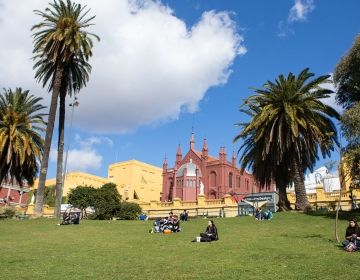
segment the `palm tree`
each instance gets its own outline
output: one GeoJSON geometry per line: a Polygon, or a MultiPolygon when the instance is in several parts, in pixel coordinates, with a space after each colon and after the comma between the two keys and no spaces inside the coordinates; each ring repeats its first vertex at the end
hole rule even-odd
{"type": "MultiPolygon", "coordinates": [[[[57,1],[55,0],[44,12],[36,10],[35,13],[43,18],[44,21],[32,27],[32,30],[40,30],[33,34],[34,40],[34,59],[37,61],[33,67],[37,70],[35,76],[39,82],[40,80],[45,87],[48,83],[48,90],[52,91],[52,95],[47,130],[46,129],[44,155],[42,160],[37,194],[35,211],[37,216],[41,216],[42,212],[44,191],[48,162],[57,107],[57,102],[60,95],[61,101],[61,112],[59,121],[58,160],[57,179],[62,175],[62,166],[65,111],[65,103],[66,93],[68,89],[79,89],[86,84],[88,76],[82,76],[90,70],[90,68],[82,68],[81,62],[88,66],[87,61],[92,55],[92,49],[93,45],[91,37],[95,37],[99,41],[99,37],[94,34],[84,31],[84,29],[92,25],[90,22],[95,16],[85,19],[84,18],[90,10],[85,10],[86,6],[73,3],[69,0],[65,2],[61,0],[57,1]],[[82,77],[78,78],[74,77],[74,73],[82,77]],[[70,69],[78,69],[72,73],[70,69]]],[[[62,180],[58,180],[59,184],[56,192],[61,202],[61,196],[62,180]]]]}
{"type": "Polygon", "coordinates": [[[4,179],[13,182],[15,179],[21,187],[25,179],[29,185],[33,185],[34,179],[38,171],[38,161],[40,161],[43,150],[43,140],[39,134],[44,131],[45,124],[43,117],[46,114],[41,113],[45,107],[38,103],[43,99],[29,94],[29,91],[24,91],[20,88],[17,88],[14,93],[11,89],[5,90],[0,97],[0,184],[4,179]]]}
{"type": "Polygon", "coordinates": [[[334,150],[334,145],[338,143],[336,128],[331,118],[339,119],[339,114],[331,107],[321,102],[321,99],[327,98],[333,91],[320,87],[324,83],[329,82],[329,74],[308,80],[315,75],[306,68],[297,76],[291,73],[286,77],[280,75],[274,82],[269,81],[260,89],[254,89],[255,93],[244,102],[243,106],[248,106],[248,112],[253,115],[251,121],[244,125],[243,131],[234,140],[246,139],[241,149],[245,149],[242,157],[251,165],[256,167],[254,171],[259,173],[257,177],[265,176],[264,180],[275,180],[294,184],[296,196],[296,209],[303,210],[309,206],[304,185],[304,172],[308,169],[312,169],[319,158],[318,154],[319,150],[323,157],[330,156],[330,152],[334,150]]]}

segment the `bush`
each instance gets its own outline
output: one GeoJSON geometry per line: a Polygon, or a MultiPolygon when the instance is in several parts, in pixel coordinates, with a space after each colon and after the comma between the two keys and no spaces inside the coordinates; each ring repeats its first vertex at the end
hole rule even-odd
{"type": "Polygon", "coordinates": [[[1,214],[5,216],[10,219],[14,217],[16,213],[16,210],[14,208],[10,207],[6,207],[2,209],[1,214]]]}
{"type": "Polygon", "coordinates": [[[120,219],[127,220],[132,220],[137,219],[137,218],[141,213],[141,208],[138,204],[129,202],[122,201],[124,202],[121,202],[121,206],[119,216],[120,219]]]}

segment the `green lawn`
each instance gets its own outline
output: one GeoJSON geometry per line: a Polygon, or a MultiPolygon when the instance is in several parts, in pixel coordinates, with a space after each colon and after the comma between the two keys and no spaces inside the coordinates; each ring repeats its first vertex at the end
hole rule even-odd
{"type": "MultiPolygon", "coordinates": [[[[310,216],[298,213],[277,213],[272,221],[257,222],[250,217],[227,218],[214,220],[218,228],[220,240],[212,243],[190,243],[206,227],[207,221],[199,218],[182,223],[183,232],[170,235],[148,233],[153,221],[81,221],[80,226],[57,226],[57,221],[49,219],[32,220],[28,221],[4,220],[0,221],[0,279],[167,279],[325,279],[360,279],[360,253],[347,253],[341,250],[334,241],[334,220],[329,218],[310,216]]],[[[342,238],[348,222],[340,220],[340,233],[342,238]]]]}

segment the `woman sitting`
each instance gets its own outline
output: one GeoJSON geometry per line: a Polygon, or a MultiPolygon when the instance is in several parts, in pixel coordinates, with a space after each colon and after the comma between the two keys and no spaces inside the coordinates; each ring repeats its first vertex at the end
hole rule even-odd
{"type": "Polygon", "coordinates": [[[218,236],[218,232],[216,227],[213,221],[211,219],[208,223],[208,225],[205,231],[205,233],[200,233],[200,237],[201,237],[200,241],[203,242],[209,242],[214,241],[219,239],[218,236]]]}
{"type": "Polygon", "coordinates": [[[344,249],[349,251],[358,250],[360,249],[360,230],[356,219],[354,218],[349,220],[349,224],[346,230],[346,232],[345,236],[346,240],[342,242],[344,249]]]}

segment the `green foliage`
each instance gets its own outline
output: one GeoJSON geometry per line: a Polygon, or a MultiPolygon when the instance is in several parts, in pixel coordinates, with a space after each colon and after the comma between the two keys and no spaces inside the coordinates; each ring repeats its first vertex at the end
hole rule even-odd
{"type": "Polygon", "coordinates": [[[94,187],[90,186],[79,186],[74,189],[71,189],[69,194],[68,195],[68,203],[79,209],[83,210],[87,208],[95,205],[95,201],[96,195],[97,190],[94,187]]]}
{"type": "Polygon", "coordinates": [[[281,74],[274,82],[268,80],[261,89],[254,89],[255,93],[244,102],[241,111],[251,116],[250,122],[237,124],[243,129],[235,138],[234,143],[240,139],[244,141],[239,150],[242,154],[240,160],[242,168],[252,168],[254,176],[261,186],[267,186],[274,180],[282,191],[289,183],[294,182],[297,195],[297,207],[301,209],[308,204],[305,194],[304,177],[304,172],[308,169],[312,170],[321,153],[323,157],[329,156],[338,142],[336,127],[331,118],[339,119],[339,114],[331,107],[321,101],[334,92],[328,89],[324,89],[321,85],[329,82],[329,75],[317,77],[306,68],[297,76],[290,72],[287,77],[281,74]]]}
{"type": "Polygon", "coordinates": [[[14,217],[16,213],[16,212],[15,208],[11,207],[2,207],[4,208],[0,208],[0,214],[5,216],[6,218],[10,219],[14,217]]]}
{"type": "Polygon", "coordinates": [[[94,215],[96,219],[102,220],[106,220],[110,219],[114,217],[118,217],[120,212],[121,207],[121,203],[120,201],[121,197],[116,188],[116,185],[112,183],[109,183],[104,185],[96,191],[95,199],[94,203],[95,211],[94,215]]]}
{"type": "Polygon", "coordinates": [[[353,107],[355,103],[360,101],[360,34],[355,39],[354,43],[348,53],[342,57],[339,63],[338,63],[334,72],[334,80],[337,90],[336,98],[337,102],[347,109],[353,107]]]}
{"type": "Polygon", "coordinates": [[[55,203],[55,186],[48,186],[50,187],[46,187],[44,191],[44,204],[46,204],[51,207],[54,207],[55,203]]]}
{"type": "Polygon", "coordinates": [[[101,188],[97,189],[90,186],[79,186],[71,191],[68,197],[68,201],[70,204],[83,210],[88,207],[94,207],[95,213],[89,216],[90,219],[105,220],[111,219],[120,215],[121,203],[121,197],[117,190],[116,185],[112,183],[104,184],[101,188]]]}
{"type": "Polygon", "coordinates": [[[343,56],[338,64],[337,64],[334,75],[334,80],[337,90],[336,100],[346,109],[341,119],[341,127],[348,144],[345,150],[345,163],[349,166],[352,179],[359,180],[360,178],[360,34],[355,39],[355,40],[351,48],[346,55],[343,56]]]}
{"type": "Polygon", "coordinates": [[[141,208],[137,203],[133,203],[124,201],[122,202],[121,203],[121,208],[119,214],[119,218],[125,220],[135,220],[141,213],[141,208]]]}
{"type": "Polygon", "coordinates": [[[29,90],[23,92],[21,88],[17,88],[14,92],[10,89],[8,90],[4,89],[3,93],[0,96],[0,183],[5,178],[10,180],[15,179],[21,185],[25,179],[31,186],[38,171],[38,162],[41,158],[43,150],[43,140],[40,133],[44,131],[45,122],[43,118],[45,114],[40,113],[45,107],[39,103],[42,99],[29,94],[29,90]]]}
{"type": "Polygon", "coordinates": [[[92,51],[93,43],[91,38],[100,39],[97,35],[84,30],[90,26],[95,16],[88,18],[84,17],[89,13],[89,9],[85,10],[86,6],[82,6],[69,0],[65,1],[61,0],[55,1],[44,11],[35,10],[35,14],[41,17],[43,21],[32,27],[34,40],[34,47],[33,51],[36,62],[34,66],[36,73],[35,77],[38,81],[42,81],[44,87],[49,82],[49,91],[54,88],[56,68],[60,63],[63,69],[62,86],[68,92],[76,91],[85,86],[89,78],[89,74],[91,70],[91,65],[87,62],[92,55],[92,51]]]}
{"type": "MultiPolygon", "coordinates": [[[[346,110],[342,116],[341,121],[341,127],[345,137],[348,143],[344,151],[344,156],[345,162],[349,168],[350,174],[353,180],[360,180],[360,102],[356,102],[354,106],[346,110]]],[[[359,70],[359,76],[360,74],[360,68],[359,70]]]]}

